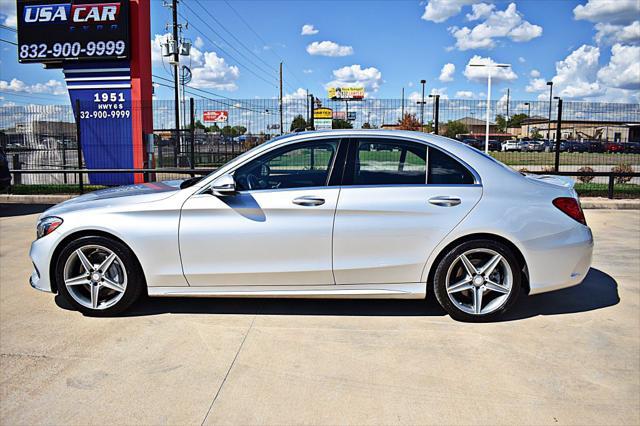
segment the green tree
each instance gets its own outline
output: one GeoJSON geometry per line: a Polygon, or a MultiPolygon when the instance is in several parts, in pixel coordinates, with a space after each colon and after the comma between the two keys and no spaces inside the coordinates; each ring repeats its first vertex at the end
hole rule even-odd
{"type": "Polygon", "coordinates": [[[333,119],[332,122],[332,128],[335,129],[352,129],[353,125],[349,121],[341,119],[333,119]]]}
{"type": "Polygon", "coordinates": [[[307,125],[306,121],[302,115],[297,115],[293,120],[290,127],[290,131],[292,132],[301,129],[306,129],[307,125]]]}
{"type": "Polygon", "coordinates": [[[501,132],[505,132],[507,128],[509,125],[508,121],[503,115],[499,114],[498,113],[495,120],[497,129],[501,132]]]}
{"type": "Polygon", "coordinates": [[[237,126],[235,126],[231,129],[233,129],[235,133],[234,136],[242,135],[246,133],[247,129],[246,127],[239,125],[237,126]]]}
{"type": "Polygon", "coordinates": [[[211,126],[209,126],[207,130],[210,132],[215,133],[220,133],[221,131],[221,130],[217,123],[216,123],[211,126]]]}
{"type": "Polygon", "coordinates": [[[502,115],[496,115],[496,126],[500,132],[505,132],[507,128],[512,127],[517,127],[521,126],[524,121],[528,118],[528,114],[524,114],[516,114],[512,116],[508,120],[502,115]]]}
{"type": "Polygon", "coordinates": [[[538,130],[535,130],[533,134],[532,133],[531,138],[535,140],[542,139],[543,137],[538,130]]]}
{"type": "Polygon", "coordinates": [[[221,132],[223,136],[227,137],[231,136],[231,137],[235,136],[234,134],[234,130],[231,126],[227,125],[222,128],[221,132]]]}
{"type": "Polygon", "coordinates": [[[456,135],[468,133],[468,129],[466,125],[459,121],[449,121],[446,126],[445,136],[452,138],[456,138],[456,135]]]}

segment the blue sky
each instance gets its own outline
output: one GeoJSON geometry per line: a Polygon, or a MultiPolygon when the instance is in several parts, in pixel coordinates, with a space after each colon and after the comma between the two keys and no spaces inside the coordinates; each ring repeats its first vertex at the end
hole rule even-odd
{"type": "MultiPolygon", "coordinates": [[[[403,87],[407,97],[417,96],[421,79],[427,80],[427,91],[451,98],[484,98],[486,90],[486,70],[466,67],[471,62],[498,62],[512,64],[511,68],[494,75],[493,98],[501,97],[506,88],[510,88],[512,99],[543,99],[548,95],[546,81],[553,78],[556,92],[568,99],[640,102],[640,3],[636,0],[536,0],[504,2],[461,0],[400,1],[235,1],[183,0],[179,6],[180,13],[190,25],[183,35],[195,42],[191,58],[184,58],[194,71],[193,86],[234,98],[272,98],[277,96],[277,65],[280,59],[285,63],[285,95],[301,96],[305,89],[323,98],[329,85],[365,85],[368,96],[378,98],[399,98],[403,87]]],[[[61,71],[45,70],[39,64],[19,65],[14,46],[0,41],[0,105],[28,103],[69,103],[61,71]]],[[[164,8],[160,0],[152,0],[152,29],[151,40],[156,50],[165,33],[165,25],[171,18],[170,9],[164,8]]],[[[0,24],[15,26],[14,1],[0,0],[0,24]]],[[[157,53],[154,57],[154,75],[171,78],[157,53]]],[[[155,89],[157,99],[171,99],[172,91],[160,85],[155,89]]],[[[0,28],[0,39],[15,40],[15,33],[0,28]]]]}

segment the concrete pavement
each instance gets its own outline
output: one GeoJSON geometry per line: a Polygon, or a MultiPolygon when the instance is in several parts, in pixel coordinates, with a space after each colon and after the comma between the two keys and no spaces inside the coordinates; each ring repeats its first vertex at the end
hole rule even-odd
{"type": "Polygon", "coordinates": [[[141,301],[126,317],[102,319],[88,318],[68,309],[57,297],[31,289],[27,283],[31,267],[27,254],[37,216],[15,206],[0,219],[0,424],[457,424],[640,424],[640,211],[587,210],[586,214],[596,239],[593,269],[581,286],[523,299],[502,322],[490,324],[463,324],[449,319],[430,297],[428,301],[332,301],[225,299],[154,299],[141,301]]]}

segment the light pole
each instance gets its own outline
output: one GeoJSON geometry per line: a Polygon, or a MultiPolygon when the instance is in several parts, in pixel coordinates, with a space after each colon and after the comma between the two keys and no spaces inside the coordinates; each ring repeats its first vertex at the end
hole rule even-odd
{"type": "Polygon", "coordinates": [[[530,138],[530,132],[529,128],[530,124],[530,120],[531,116],[530,117],[531,106],[530,102],[525,102],[524,105],[528,107],[527,122],[527,138],[530,138]]]}
{"type": "Polygon", "coordinates": [[[551,125],[552,113],[552,102],[553,96],[552,98],[553,88],[553,81],[549,81],[545,84],[550,87],[549,98],[549,106],[548,119],[547,140],[550,140],[551,125]]]}
{"type": "Polygon", "coordinates": [[[491,82],[492,72],[491,74],[493,68],[507,68],[511,66],[510,64],[469,64],[469,66],[474,67],[484,67],[488,68],[488,79],[487,100],[486,115],[485,138],[485,153],[489,154],[489,126],[490,113],[491,91],[491,82]]]}
{"type": "Polygon", "coordinates": [[[422,132],[424,129],[424,115],[425,95],[425,87],[426,79],[425,81],[424,79],[419,82],[422,84],[422,95],[420,103],[421,107],[421,121],[420,119],[421,126],[420,131],[422,132]]]}

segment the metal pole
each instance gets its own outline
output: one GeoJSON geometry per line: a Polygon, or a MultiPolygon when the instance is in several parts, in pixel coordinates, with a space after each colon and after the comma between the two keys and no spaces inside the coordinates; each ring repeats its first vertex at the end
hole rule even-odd
{"type": "MultiPolygon", "coordinates": [[[[190,144],[191,154],[190,161],[191,165],[191,169],[195,169],[195,116],[194,99],[190,97],[190,117],[191,139],[190,144]]],[[[195,177],[192,174],[191,177],[195,177]]]]}
{"type": "Polygon", "coordinates": [[[402,94],[401,98],[402,102],[401,109],[401,121],[404,116],[404,108],[405,104],[404,97],[404,88],[402,88],[402,94]]]}
{"type": "Polygon", "coordinates": [[[609,176],[608,183],[608,197],[609,199],[613,199],[614,197],[614,175],[612,172],[609,176]]]}
{"type": "Polygon", "coordinates": [[[487,66],[488,72],[488,78],[487,101],[486,115],[485,138],[485,153],[488,154],[489,152],[489,125],[490,113],[491,91],[491,72],[492,68],[487,66]]]}
{"type": "Polygon", "coordinates": [[[421,108],[421,119],[420,121],[421,125],[420,130],[422,133],[424,126],[424,115],[425,95],[425,86],[426,80],[421,80],[422,88],[421,108]]]}
{"type": "Polygon", "coordinates": [[[561,128],[562,112],[562,99],[558,99],[558,111],[557,130],[556,135],[555,158],[555,171],[557,172],[559,171],[560,153],[561,128]]]}
{"type": "Polygon", "coordinates": [[[310,109],[310,126],[312,130],[315,130],[314,118],[315,100],[314,96],[313,95],[309,95],[310,109]]]}
{"type": "Polygon", "coordinates": [[[507,89],[507,93],[506,110],[506,118],[507,124],[508,126],[509,116],[509,109],[510,93],[510,89],[507,89]]]}
{"type": "Polygon", "coordinates": [[[548,123],[547,136],[547,140],[550,140],[551,130],[551,126],[552,108],[552,104],[553,82],[546,82],[548,83],[546,84],[550,86],[549,99],[549,104],[548,123]]]}
{"type": "Polygon", "coordinates": [[[436,95],[435,98],[435,111],[434,128],[434,132],[437,136],[439,133],[439,101],[440,95],[436,95]]]}
{"type": "Polygon", "coordinates": [[[310,126],[309,121],[310,123],[309,110],[310,112],[309,105],[309,93],[307,88],[306,93],[306,97],[307,103],[306,108],[307,122],[307,126],[305,127],[309,127],[310,126]]]}
{"type": "MultiPolygon", "coordinates": [[[[82,162],[81,133],[80,118],[80,103],[79,99],[76,99],[76,112],[76,128],[77,150],[77,156],[78,168],[80,171],[83,167],[82,162]]],[[[84,185],[82,172],[78,172],[78,178],[79,190],[82,195],[84,191],[84,185]]]]}
{"type": "Polygon", "coordinates": [[[175,124],[176,135],[179,137],[180,121],[179,91],[179,66],[178,37],[178,13],[177,8],[178,0],[172,0],[172,17],[173,23],[172,27],[173,43],[172,48],[175,48],[173,57],[174,81],[174,102],[175,124]]]}
{"type": "Polygon", "coordinates": [[[530,125],[531,113],[530,115],[531,108],[531,104],[529,101],[527,104],[528,108],[527,121],[527,138],[530,138],[530,125]]]}
{"type": "Polygon", "coordinates": [[[283,83],[282,76],[282,62],[280,62],[279,71],[279,102],[280,122],[280,126],[281,134],[285,133],[284,132],[283,125],[283,92],[282,81],[283,83]]]}

